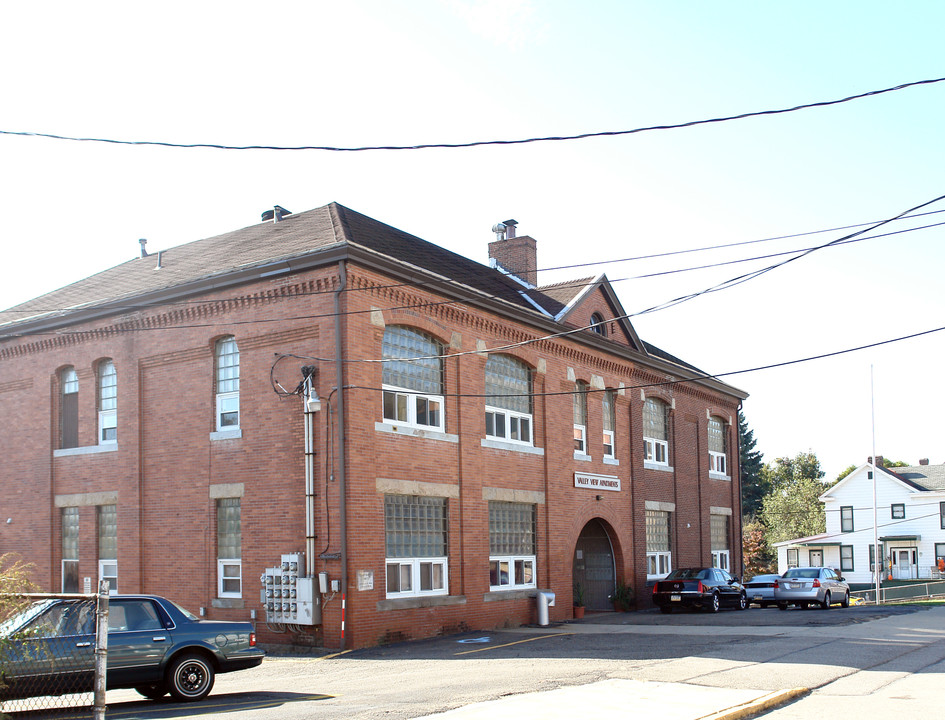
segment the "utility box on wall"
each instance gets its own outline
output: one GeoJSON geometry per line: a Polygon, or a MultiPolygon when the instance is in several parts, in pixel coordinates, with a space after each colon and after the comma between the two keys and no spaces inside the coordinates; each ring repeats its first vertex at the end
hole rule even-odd
{"type": "Polygon", "coordinates": [[[318,625],[322,624],[321,597],[316,588],[317,578],[304,576],[304,553],[282,554],[281,566],[266,568],[262,577],[261,602],[265,609],[267,622],[290,625],[318,625]]]}

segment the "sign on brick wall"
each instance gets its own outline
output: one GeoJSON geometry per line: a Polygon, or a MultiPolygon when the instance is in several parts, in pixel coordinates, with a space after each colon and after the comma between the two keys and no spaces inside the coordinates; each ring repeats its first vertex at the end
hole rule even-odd
{"type": "Polygon", "coordinates": [[[621,486],[619,477],[613,476],[608,476],[585,473],[575,473],[574,477],[575,487],[597,490],[620,491],[621,486]]]}

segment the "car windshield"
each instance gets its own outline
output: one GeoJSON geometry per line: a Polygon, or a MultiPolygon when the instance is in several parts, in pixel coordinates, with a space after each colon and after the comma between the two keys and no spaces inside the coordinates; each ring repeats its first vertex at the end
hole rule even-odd
{"type": "Polygon", "coordinates": [[[20,629],[31,621],[52,604],[53,600],[44,600],[35,602],[27,608],[4,621],[0,625],[0,637],[7,637],[20,629]]]}
{"type": "Polygon", "coordinates": [[[707,579],[709,576],[709,572],[707,569],[697,568],[685,568],[672,571],[665,579],[670,580],[701,579],[707,579]]]}
{"type": "Polygon", "coordinates": [[[788,578],[798,578],[809,579],[818,578],[820,574],[820,570],[816,568],[795,568],[787,570],[783,577],[788,578]]]}

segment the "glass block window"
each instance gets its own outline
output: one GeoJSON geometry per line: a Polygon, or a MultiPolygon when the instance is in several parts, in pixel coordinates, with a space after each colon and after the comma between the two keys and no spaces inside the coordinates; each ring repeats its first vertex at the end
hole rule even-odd
{"type": "Polygon", "coordinates": [[[486,405],[505,409],[524,414],[532,413],[531,392],[531,376],[530,369],[522,362],[508,355],[493,354],[488,357],[485,368],[485,381],[486,405]]]}
{"type": "Polygon", "coordinates": [[[724,424],[722,420],[716,417],[712,417],[709,421],[708,426],[709,450],[718,453],[725,453],[726,451],[724,424]]]}
{"type": "Polygon", "coordinates": [[[62,593],[78,593],[79,526],[79,508],[75,507],[62,508],[61,515],[62,593]]]}
{"type": "Polygon", "coordinates": [[[493,501],[489,501],[490,555],[535,555],[536,513],[534,504],[493,501]]]}
{"type": "Polygon", "coordinates": [[[573,400],[573,426],[574,452],[577,454],[585,454],[587,451],[587,387],[587,383],[578,380],[575,384],[575,391],[572,396],[573,400]]]}
{"type": "Polygon", "coordinates": [[[671,550],[670,518],[670,513],[666,511],[650,510],[645,510],[646,526],[646,546],[647,552],[667,552],[671,550]]]}
{"type": "Polygon", "coordinates": [[[117,505],[104,505],[98,507],[98,553],[99,559],[118,559],[117,505]]]}
{"type": "Polygon", "coordinates": [[[490,587],[495,590],[529,587],[536,587],[536,507],[532,504],[496,501],[489,501],[490,560],[490,587]]]}
{"type": "Polygon", "coordinates": [[[386,557],[435,557],[447,555],[447,499],[439,497],[387,495],[385,499],[386,557]]]}
{"type": "Polygon", "coordinates": [[[423,595],[445,595],[448,591],[447,527],[448,507],[446,498],[437,497],[385,495],[386,574],[386,589],[388,598],[423,595]]]}
{"type": "Polygon", "coordinates": [[[241,597],[241,498],[222,498],[217,500],[216,508],[217,512],[217,553],[218,575],[218,597],[241,597]]]}
{"type": "Polygon", "coordinates": [[[729,516],[712,514],[710,517],[711,550],[729,550],[729,516]]]}
{"type": "Polygon", "coordinates": [[[443,395],[442,346],[437,340],[422,332],[406,326],[389,326],[385,329],[382,346],[382,356],[385,361],[382,365],[382,380],[384,384],[406,389],[429,395],[443,395]]]}

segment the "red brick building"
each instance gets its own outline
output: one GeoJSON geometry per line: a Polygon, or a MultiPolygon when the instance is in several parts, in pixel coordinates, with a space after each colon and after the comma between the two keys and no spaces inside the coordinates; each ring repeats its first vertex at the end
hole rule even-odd
{"type": "Polygon", "coordinates": [[[47,590],[86,590],[105,578],[117,591],[158,593],[211,617],[257,620],[262,641],[345,647],[535,621],[536,589],[555,592],[552,621],[571,617],[573,587],[580,586],[590,609],[606,609],[616,582],[626,581],[642,596],[650,580],[677,566],[715,564],[741,573],[737,411],[745,394],[639,339],[605,276],[538,288],[535,240],[516,234],[513,220],[496,227],[489,268],[336,204],[295,215],[276,207],[261,224],[177,247],[141,257],[0,313],[0,452],[4,487],[0,551],[16,551],[35,565],[35,580],[47,590]]]}

